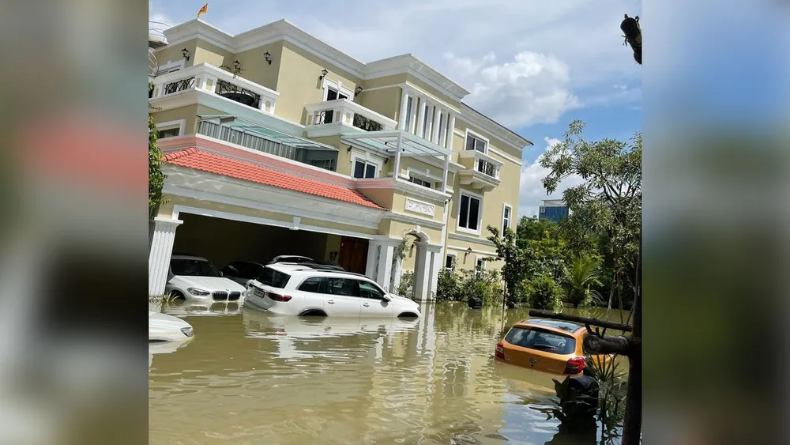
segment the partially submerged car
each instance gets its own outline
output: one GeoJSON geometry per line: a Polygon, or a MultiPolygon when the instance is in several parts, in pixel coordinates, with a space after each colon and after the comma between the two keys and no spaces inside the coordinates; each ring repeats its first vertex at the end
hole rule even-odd
{"type": "MultiPolygon", "coordinates": [[[[586,361],[583,350],[583,339],[588,334],[584,326],[568,322],[543,319],[527,319],[517,323],[510,329],[501,342],[496,345],[495,354],[496,359],[518,366],[554,374],[575,376],[582,375],[586,366],[586,361]]],[[[603,362],[611,360],[613,356],[607,355],[598,355],[593,359],[603,362]]]]}
{"type": "Polygon", "coordinates": [[[193,337],[194,333],[193,327],[183,319],[170,315],[153,311],[149,311],[149,342],[179,342],[184,341],[193,337]]]}
{"type": "Polygon", "coordinates": [[[216,266],[206,259],[201,257],[184,255],[173,255],[170,262],[169,278],[164,291],[179,299],[202,301],[238,301],[243,299],[245,287],[223,276],[216,266]]]}
{"type": "Polygon", "coordinates": [[[250,281],[246,292],[245,307],[252,307],[278,314],[312,316],[394,317],[415,318],[420,316],[420,305],[409,299],[386,292],[374,281],[363,275],[330,269],[307,263],[301,264],[273,264],[267,265],[261,279],[250,281]]]}

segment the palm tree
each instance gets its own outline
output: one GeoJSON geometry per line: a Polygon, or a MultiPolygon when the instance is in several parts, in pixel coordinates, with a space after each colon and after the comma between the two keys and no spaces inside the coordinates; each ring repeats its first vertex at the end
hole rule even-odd
{"type": "Polygon", "coordinates": [[[592,287],[603,285],[599,279],[600,265],[600,260],[596,257],[588,255],[580,255],[572,259],[570,270],[566,267],[564,271],[567,294],[568,301],[576,308],[582,305],[588,304],[592,301],[602,301],[602,295],[592,287]]]}

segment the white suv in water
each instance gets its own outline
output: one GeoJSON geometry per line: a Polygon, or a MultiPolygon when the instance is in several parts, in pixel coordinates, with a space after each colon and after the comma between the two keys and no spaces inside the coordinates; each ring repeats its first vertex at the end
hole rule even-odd
{"type": "Polygon", "coordinates": [[[419,304],[407,298],[387,293],[366,276],[353,273],[322,268],[318,265],[294,264],[271,264],[266,266],[259,280],[251,280],[248,284],[244,305],[258,308],[279,314],[296,315],[384,317],[388,316],[407,317],[420,317],[419,304]]]}

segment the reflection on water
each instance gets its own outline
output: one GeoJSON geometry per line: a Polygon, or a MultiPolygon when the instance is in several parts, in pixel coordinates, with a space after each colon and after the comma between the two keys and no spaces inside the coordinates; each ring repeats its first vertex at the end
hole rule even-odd
{"type": "Polygon", "coordinates": [[[272,315],[247,308],[229,308],[224,303],[221,308],[178,305],[165,308],[164,312],[183,317],[195,328],[195,338],[187,345],[169,353],[153,355],[150,371],[150,444],[355,444],[359,443],[412,444],[593,443],[558,432],[559,423],[530,407],[549,404],[554,396],[552,377],[494,361],[491,355],[504,327],[527,316],[527,310],[509,310],[504,321],[499,307],[473,311],[460,304],[425,305],[423,318],[417,320],[338,318],[303,319],[272,315]]]}

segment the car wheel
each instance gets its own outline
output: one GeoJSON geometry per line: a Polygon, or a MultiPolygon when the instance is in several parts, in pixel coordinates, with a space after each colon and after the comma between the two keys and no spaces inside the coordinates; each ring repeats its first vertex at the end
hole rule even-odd
{"type": "Polygon", "coordinates": [[[184,295],[180,291],[174,290],[172,292],[171,290],[171,294],[173,298],[173,299],[184,300],[186,299],[184,295]]]}

